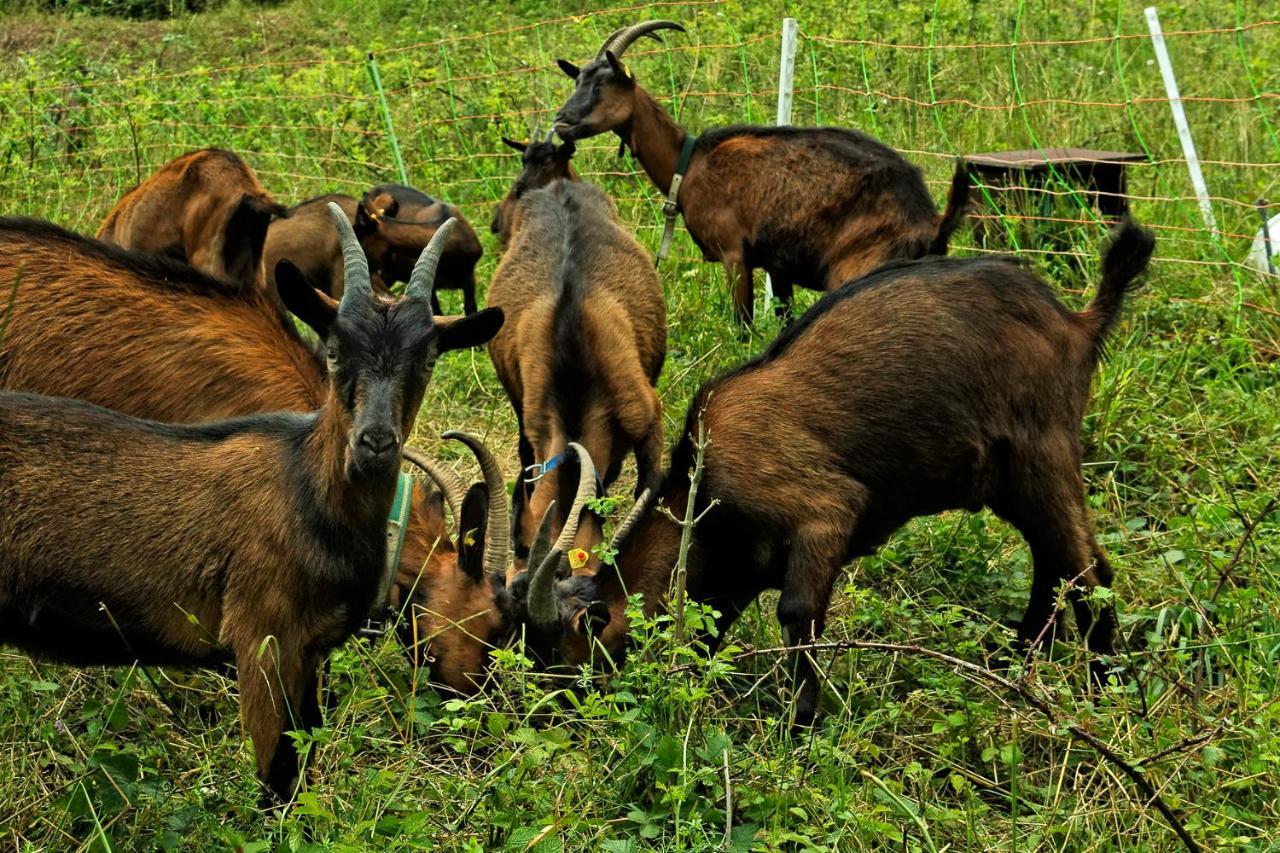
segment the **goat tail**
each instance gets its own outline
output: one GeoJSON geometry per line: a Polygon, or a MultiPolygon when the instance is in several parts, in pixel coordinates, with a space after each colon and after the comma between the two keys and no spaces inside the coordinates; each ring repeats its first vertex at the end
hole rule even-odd
{"type": "Polygon", "coordinates": [[[1140,226],[1126,216],[1113,231],[1102,256],[1102,272],[1097,294],[1092,301],[1078,316],[1085,325],[1092,339],[1092,350],[1095,361],[1105,354],[1106,339],[1121,311],[1126,294],[1139,286],[1138,278],[1146,269],[1154,251],[1155,239],[1153,232],[1140,226]]]}
{"type": "Polygon", "coordinates": [[[949,239],[962,223],[967,213],[972,185],[971,177],[967,164],[961,157],[956,160],[956,168],[951,181],[946,207],[940,218],[936,235],[929,248],[929,254],[944,255],[948,252],[949,239]]]}

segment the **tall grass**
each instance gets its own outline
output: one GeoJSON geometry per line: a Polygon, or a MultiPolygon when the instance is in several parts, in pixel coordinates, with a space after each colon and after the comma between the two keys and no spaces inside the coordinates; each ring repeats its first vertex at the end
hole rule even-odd
{"type": "MultiPolygon", "coordinates": [[[[1066,4],[1029,0],[874,3],[782,2],[656,5],[628,16],[596,16],[586,4],[326,2],[265,7],[236,3],[158,23],[18,9],[0,24],[12,60],[0,68],[0,195],[6,208],[91,232],[118,196],[163,161],[191,148],[220,144],[243,152],[281,201],[393,179],[392,156],[363,61],[374,50],[411,181],[456,203],[480,227],[519,166],[497,137],[527,135],[569,92],[553,58],[585,59],[624,17],[675,17],[691,32],[635,45],[628,59],[637,76],[692,128],[772,116],[778,25],[784,11],[801,20],[795,122],[859,126],[909,153],[941,199],[956,154],[1057,144],[1146,151],[1154,162],[1130,169],[1133,210],[1161,239],[1147,288],[1134,297],[1098,379],[1084,429],[1090,507],[1115,564],[1126,679],[1102,695],[1086,696],[1082,654],[1069,643],[1002,685],[974,669],[1006,644],[1027,597],[1030,555],[1016,533],[990,515],[949,514],[915,522],[844,576],[828,623],[823,718],[809,737],[790,736],[772,596],[750,610],[711,659],[673,641],[674,617],[636,618],[636,653],[601,690],[580,690],[587,679],[536,676],[518,649],[500,652],[492,691],[468,701],[435,693],[392,643],[350,643],[334,655],[328,686],[334,705],[313,741],[313,785],[284,816],[259,814],[249,749],[240,736],[232,683],[216,675],[178,676],[163,670],[71,670],[0,652],[0,837],[15,849],[757,849],[1177,849],[1180,840],[1122,764],[1136,770],[1204,849],[1265,849],[1274,843],[1280,797],[1277,672],[1280,661],[1280,459],[1280,327],[1274,289],[1231,264],[1247,251],[1253,198],[1280,194],[1279,26],[1248,26],[1275,17],[1262,2],[1175,5],[1160,9],[1224,235],[1202,231],[1137,2],[1066,4]]],[[[701,381],[757,352],[778,330],[769,311],[745,337],[732,325],[726,283],[682,232],[661,272],[670,315],[669,356],[660,388],[671,436],[701,381]]],[[[1069,187],[1056,183],[1051,222],[1007,217],[999,231],[1077,307],[1094,284],[1104,225],[1069,187]]],[[[486,436],[515,471],[515,422],[484,352],[455,355],[438,366],[420,420],[423,441],[460,426],[486,436]]],[[[661,199],[609,137],[581,146],[584,174],[606,187],[650,249],[658,244],[661,199]]],[[[957,252],[987,250],[961,235],[957,252]]],[[[708,616],[690,603],[687,625],[708,616]]]]}

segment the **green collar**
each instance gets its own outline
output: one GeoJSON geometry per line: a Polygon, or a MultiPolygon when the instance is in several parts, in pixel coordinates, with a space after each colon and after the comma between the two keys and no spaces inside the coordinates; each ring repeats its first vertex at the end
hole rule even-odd
{"type": "Polygon", "coordinates": [[[697,136],[691,133],[687,133],[672,177],[668,194],[663,206],[665,220],[661,244],[656,259],[655,266],[668,256],[674,231],[675,220],[679,213],[678,196],[684,176],[688,169],[697,140],[697,136]]]}
{"type": "Polygon", "coordinates": [[[396,491],[388,521],[387,542],[387,577],[391,577],[399,563],[405,538],[413,481],[412,475],[405,472],[399,472],[396,491]]]}
{"type": "Polygon", "coordinates": [[[698,137],[691,133],[686,133],[686,138],[684,143],[674,172],[682,178],[687,171],[698,137]]]}
{"type": "Polygon", "coordinates": [[[385,616],[390,607],[390,591],[400,560],[406,535],[413,483],[412,475],[401,471],[398,475],[396,490],[388,520],[386,536],[387,541],[386,560],[383,573],[377,593],[373,601],[366,625],[357,632],[362,636],[373,637],[381,636],[385,631],[385,616]]]}

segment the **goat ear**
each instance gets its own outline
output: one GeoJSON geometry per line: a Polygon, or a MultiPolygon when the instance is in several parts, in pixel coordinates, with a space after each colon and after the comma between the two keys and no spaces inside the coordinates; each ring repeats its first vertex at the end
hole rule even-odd
{"type": "Polygon", "coordinates": [[[505,319],[502,308],[494,307],[484,309],[474,314],[458,317],[437,317],[435,321],[439,336],[439,352],[478,346],[489,342],[501,328],[505,319]]]}
{"type": "Polygon", "coordinates": [[[620,79],[614,82],[619,82],[625,85],[634,85],[634,78],[629,70],[615,55],[612,51],[606,51],[606,58],[615,76],[620,79]]]}
{"type": "Polygon", "coordinates": [[[562,59],[557,59],[557,63],[561,70],[568,76],[574,79],[578,78],[580,74],[580,68],[566,60],[562,59]]]}
{"type": "Polygon", "coordinates": [[[252,286],[257,286],[265,241],[272,216],[284,209],[258,196],[246,194],[242,196],[225,223],[223,230],[223,267],[228,278],[234,282],[252,286]]]}
{"type": "Polygon", "coordinates": [[[287,309],[310,327],[324,340],[337,315],[338,302],[314,287],[291,261],[282,258],[277,264],[275,270],[275,280],[277,292],[287,309]]]}
{"type": "Polygon", "coordinates": [[[378,218],[385,216],[394,217],[399,214],[399,200],[390,192],[380,192],[374,195],[371,190],[365,194],[362,200],[363,206],[378,218]]]}
{"type": "Polygon", "coordinates": [[[528,148],[528,143],[521,142],[502,136],[501,140],[503,144],[515,150],[523,153],[528,148]]]}
{"type": "MultiPolygon", "coordinates": [[[[442,492],[432,489],[423,499],[423,516],[429,529],[443,531],[447,530],[445,511],[444,496],[442,492]]],[[[427,490],[420,482],[415,482],[414,489],[414,495],[426,494],[427,490]]]]}
{"type": "Polygon", "coordinates": [[[488,488],[482,483],[475,483],[469,489],[462,504],[458,548],[458,556],[459,566],[466,575],[476,581],[483,579],[484,571],[483,561],[488,503],[488,488]]]}
{"type": "Polygon", "coordinates": [[[592,601],[572,616],[572,629],[575,633],[585,636],[598,636],[611,623],[611,613],[604,601],[592,601]]]}

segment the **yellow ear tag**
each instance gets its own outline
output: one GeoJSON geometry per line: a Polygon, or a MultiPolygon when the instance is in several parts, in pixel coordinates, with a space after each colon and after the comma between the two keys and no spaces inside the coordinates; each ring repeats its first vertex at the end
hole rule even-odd
{"type": "Polygon", "coordinates": [[[572,549],[568,555],[571,569],[579,569],[583,567],[587,564],[589,557],[589,553],[583,549],[572,549]]]}
{"type": "Polygon", "coordinates": [[[468,530],[462,539],[465,547],[473,547],[476,543],[475,530],[468,530]]]}

